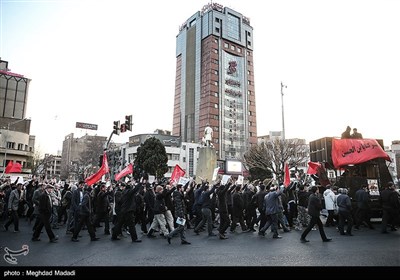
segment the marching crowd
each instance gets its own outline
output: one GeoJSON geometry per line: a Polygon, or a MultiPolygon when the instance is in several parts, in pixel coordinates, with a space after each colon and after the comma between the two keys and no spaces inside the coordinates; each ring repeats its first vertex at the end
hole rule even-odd
{"type": "MultiPolygon", "coordinates": [[[[44,227],[50,242],[57,243],[58,237],[52,230],[65,228],[65,234],[71,235],[71,241],[76,242],[80,241],[82,228],[87,230],[91,241],[97,241],[100,229],[115,242],[128,233],[133,242],[141,242],[136,231],[136,225],[140,225],[141,232],[149,238],[155,238],[157,231],[170,245],[173,237],[179,236],[182,245],[192,244],[186,239],[186,230],[191,228],[196,235],[206,232],[210,238],[214,236],[222,240],[228,239],[227,232],[235,233],[239,225],[242,232],[255,232],[258,226],[258,235],[264,236],[269,227],[273,238],[278,239],[282,238],[278,231],[288,232],[293,229],[302,231],[300,242],[310,242],[306,238],[309,233],[317,227],[323,242],[331,241],[324,232],[324,227],[336,226],[340,235],[353,236],[353,230],[359,230],[362,225],[374,229],[370,221],[370,200],[367,186],[363,185],[355,194],[355,205],[348,195],[348,189],[329,185],[324,187],[303,185],[297,182],[292,182],[286,187],[273,184],[273,180],[257,181],[246,184],[238,184],[231,178],[224,185],[219,179],[211,184],[206,181],[198,184],[192,180],[184,185],[164,183],[150,183],[144,177],[137,181],[133,180],[123,183],[112,184],[101,182],[89,187],[82,181],[74,184],[39,181],[35,178],[26,182],[12,182],[9,178],[2,181],[0,188],[0,213],[4,231],[8,231],[12,224],[15,233],[19,233],[19,219],[24,216],[32,226],[32,241],[40,241],[40,235],[44,227]],[[324,226],[320,218],[322,209],[327,209],[327,218],[324,226]]],[[[383,212],[381,228],[381,233],[388,233],[388,229],[395,231],[400,219],[400,200],[393,183],[389,183],[381,192],[380,197],[383,212]]]]}

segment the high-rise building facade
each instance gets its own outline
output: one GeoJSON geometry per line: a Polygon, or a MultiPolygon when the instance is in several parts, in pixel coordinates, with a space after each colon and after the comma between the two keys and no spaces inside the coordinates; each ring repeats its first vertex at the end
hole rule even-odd
{"type": "Polygon", "coordinates": [[[1,175],[5,173],[6,167],[10,161],[21,164],[22,169],[20,174],[13,175],[26,175],[31,174],[32,164],[32,159],[34,154],[35,136],[30,135],[30,128],[31,120],[26,117],[29,84],[31,80],[23,75],[12,72],[8,67],[8,61],[0,60],[0,169],[1,175]]]}
{"type": "Polygon", "coordinates": [[[253,58],[253,29],[248,18],[230,8],[214,3],[210,3],[193,15],[181,26],[176,39],[176,74],[173,125],[173,136],[180,136],[183,142],[200,142],[203,136],[205,128],[209,125],[213,130],[213,137],[212,142],[217,152],[219,159],[241,158],[250,145],[257,143],[256,109],[255,98],[253,58]]]}

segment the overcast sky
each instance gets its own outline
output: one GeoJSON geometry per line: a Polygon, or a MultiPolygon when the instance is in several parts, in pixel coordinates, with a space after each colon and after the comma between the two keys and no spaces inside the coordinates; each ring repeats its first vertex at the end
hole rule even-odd
{"type": "MultiPolygon", "coordinates": [[[[38,1],[0,0],[0,57],[8,62],[11,71],[32,79],[30,84],[27,117],[31,118],[31,134],[36,136],[37,149],[42,153],[55,153],[62,149],[62,142],[67,134],[72,133],[79,137],[86,133],[109,137],[115,120],[124,121],[125,115],[133,114],[133,131],[112,137],[114,142],[126,142],[131,135],[154,132],[155,128],[172,130],[172,123],[176,65],[175,50],[179,27],[209,1],[168,0],[139,1],[123,0],[75,0],[66,1],[58,0],[38,1]],[[98,124],[98,131],[75,129],[76,122],[98,124]]],[[[233,9],[249,18],[253,29],[255,87],[257,110],[257,131],[259,136],[282,130],[281,80],[287,87],[284,91],[284,114],[286,138],[303,138],[309,141],[328,136],[340,136],[347,125],[358,128],[365,138],[383,139],[385,145],[390,145],[391,141],[400,139],[400,132],[397,126],[400,85],[400,1],[392,0],[285,0],[266,1],[254,0],[220,0],[215,2],[233,9]]]]}

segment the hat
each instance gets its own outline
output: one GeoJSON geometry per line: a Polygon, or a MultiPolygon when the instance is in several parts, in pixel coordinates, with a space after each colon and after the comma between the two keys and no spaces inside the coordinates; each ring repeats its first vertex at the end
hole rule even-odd
{"type": "Polygon", "coordinates": [[[54,189],[54,186],[50,184],[48,184],[44,187],[47,189],[47,188],[51,188],[54,189]]]}

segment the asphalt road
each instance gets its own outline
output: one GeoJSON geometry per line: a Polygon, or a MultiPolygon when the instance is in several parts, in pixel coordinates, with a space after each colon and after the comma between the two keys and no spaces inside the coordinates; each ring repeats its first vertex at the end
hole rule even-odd
{"type": "Polygon", "coordinates": [[[328,237],[333,238],[331,242],[322,242],[318,231],[311,231],[307,238],[311,242],[302,244],[299,240],[301,232],[293,230],[287,233],[280,233],[283,239],[273,239],[270,232],[263,238],[256,233],[242,233],[239,226],[236,233],[226,235],[230,238],[222,241],[216,237],[208,237],[204,231],[197,235],[191,230],[186,231],[187,239],[192,245],[181,245],[179,237],[173,238],[170,246],[162,236],[151,239],[141,233],[138,225],[138,237],[144,241],[140,243],[131,243],[130,237],[115,241],[111,241],[109,236],[103,235],[102,228],[97,228],[97,235],[101,240],[92,243],[87,231],[82,231],[80,242],[71,242],[71,235],[65,235],[65,227],[55,231],[59,236],[58,243],[50,243],[44,229],[40,237],[40,242],[31,242],[32,233],[31,226],[22,218],[19,233],[14,233],[12,224],[7,232],[0,232],[1,253],[0,267],[3,271],[18,267],[63,267],[67,268],[82,267],[175,267],[233,266],[246,267],[250,266],[259,267],[293,267],[326,266],[377,267],[381,266],[400,267],[400,230],[384,234],[380,234],[380,224],[375,224],[375,231],[362,227],[360,231],[354,231],[354,236],[341,236],[334,227],[325,228],[328,237]],[[24,245],[28,246],[29,251],[14,256],[16,264],[10,263],[10,256],[6,256],[8,250],[16,251],[22,250],[24,245]]]}

